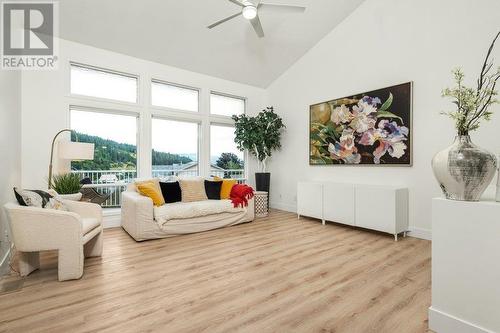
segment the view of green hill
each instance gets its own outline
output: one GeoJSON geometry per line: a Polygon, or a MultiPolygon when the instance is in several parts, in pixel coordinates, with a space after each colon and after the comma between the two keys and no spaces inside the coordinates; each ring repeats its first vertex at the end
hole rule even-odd
{"type": "MultiPolygon", "coordinates": [[[[75,162],[71,163],[72,169],[77,170],[91,170],[136,169],[137,151],[137,147],[134,145],[121,143],[111,140],[101,138],[101,137],[72,132],[72,141],[91,143],[95,143],[95,149],[94,160],[90,160],[75,162]]],[[[184,164],[192,161],[190,158],[174,154],[159,152],[153,150],[152,157],[153,165],[159,165],[184,164]]]]}

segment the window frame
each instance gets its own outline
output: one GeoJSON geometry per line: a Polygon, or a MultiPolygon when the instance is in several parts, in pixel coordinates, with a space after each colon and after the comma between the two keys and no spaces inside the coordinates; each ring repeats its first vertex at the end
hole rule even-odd
{"type": "Polygon", "coordinates": [[[69,61],[68,68],[68,95],[74,98],[83,99],[91,101],[111,103],[137,107],[141,105],[141,76],[137,74],[129,73],[107,68],[82,63],[73,61],[69,61]],[[135,79],[136,81],[136,102],[132,102],[108,98],[86,95],[74,93],[72,91],[72,75],[71,71],[72,67],[78,67],[92,70],[110,74],[122,76],[135,79]]]}
{"type": "Polygon", "coordinates": [[[214,90],[210,90],[209,92],[208,109],[208,113],[210,117],[229,119],[231,119],[231,116],[223,115],[212,113],[211,96],[212,95],[216,95],[224,97],[242,100],[244,104],[243,107],[243,113],[241,114],[246,114],[247,108],[247,98],[245,97],[240,96],[232,94],[224,93],[217,91],[214,90]]]}
{"type": "MultiPolygon", "coordinates": [[[[210,160],[212,152],[212,126],[226,127],[235,128],[234,121],[233,123],[221,122],[214,120],[215,121],[210,121],[209,126],[209,156],[208,154],[209,160],[209,172],[211,168],[211,164],[210,160]]],[[[248,175],[247,170],[248,170],[247,163],[247,158],[248,156],[246,151],[243,151],[243,163],[244,165],[243,170],[243,174],[245,179],[248,179],[248,175]]]]}
{"type": "MultiPolygon", "coordinates": [[[[69,104],[68,110],[69,114],[69,129],[73,130],[71,121],[72,117],[71,114],[73,110],[77,111],[86,112],[90,112],[104,114],[120,116],[125,116],[134,117],[136,120],[136,177],[139,178],[141,170],[140,165],[141,153],[142,153],[140,137],[140,119],[141,115],[136,112],[104,108],[96,107],[92,107],[75,104],[69,104]]],[[[71,161],[70,164],[71,167],[71,161]]]]}
{"type": "MultiPolygon", "coordinates": [[[[201,158],[202,135],[202,131],[203,121],[201,118],[197,120],[193,118],[178,117],[171,115],[167,115],[155,113],[152,113],[150,118],[151,124],[150,129],[150,135],[151,149],[150,153],[151,163],[151,178],[153,175],[153,165],[152,161],[153,145],[153,120],[156,119],[167,121],[182,122],[188,123],[192,123],[197,125],[197,168],[198,177],[205,177],[202,175],[201,158]]],[[[195,112],[189,111],[184,112],[193,113],[195,112]]]]}
{"type": "Polygon", "coordinates": [[[149,83],[149,107],[154,110],[161,110],[165,111],[176,112],[184,114],[201,115],[202,105],[201,101],[202,89],[195,87],[187,85],[179,84],[164,80],[152,77],[149,83]],[[197,111],[193,111],[184,109],[173,108],[164,106],[154,105],[153,102],[153,83],[160,84],[188,90],[197,91],[197,111]]]}
{"type": "MultiPolygon", "coordinates": [[[[208,171],[211,167],[210,159],[211,155],[211,126],[214,125],[218,126],[235,127],[234,120],[232,120],[231,116],[221,115],[212,113],[211,94],[216,95],[243,100],[244,106],[243,114],[247,114],[248,98],[233,94],[228,93],[224,93],[216,90],[209,90],[208,93],[208,126],[209,130],[208,135],[209,140],[208,163],[208,171]]],[[[247,151],[243,151],[243,159],[244,165],[243,174],[245,179],[248,179],[248,170],[249,166],[248,164],[249,160],[247,151]]]]}
{"type": "MultiPolygon", "coordinates": [[[[197,132],[198,138],[197,143],[198,175],[202,177],[209,177],[211,168],[211,125],[222,126],[234,128],[234,122],[230,116],[212,113],[211,94],[242,100],[244,109],[242,114],[247,114],[248,98],[234,93],[226,93],[221,89],[213,89],[208,85],[201,83],[199,87],[190,84],[190,80],[186,80],[187,84],[177,83],[171,80],[162,73],[150,73],[154,71],[126,72],[113,69],[119,67],[114,65],[108,66],[108,62],[98,62],[98,65],[90,65],[83,59],[73,57],[74,60],[68,60],[65,65],[67,72],[66,79],[68,92],[66,96],[67,100],[66,106],[69,112],[68,123],[71,127],[71,110],[120,115],[136,117],[136,140],[137,154],[136,167],[137,177],[152,177],[152,120],[156,119],[194,123],[198,125],[197,132]],[[71,66],[86,68],[106,73],[128,77],[136,80],[136,103],[106,98],[75,94],[71,93],[71,66]],[[197,111],[193,111],[153,105],[153,83],[192,90],[197,92],[197,111]]],[[[242,177],[248,179],[248,172],[250,165],[248,152],[243,152],[244,170],[242,177]]]]}

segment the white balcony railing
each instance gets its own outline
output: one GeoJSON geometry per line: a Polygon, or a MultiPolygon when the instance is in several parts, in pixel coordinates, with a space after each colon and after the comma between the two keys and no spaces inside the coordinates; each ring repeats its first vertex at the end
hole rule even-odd
{"type": "MultiPolygon", "coordinates": [[[[83,185],[84,187],[93,188],[98,192],[102,194],[110,194],[109,198],[102,205],[103,208],[121,207],[121,194],[125,189],[128,183],[132,182],[137,176],[136,170],[73,170],[72,172],[80,175],[80,179],[89,178],[92,184],[83,185]]],[[[152,176],[167,181],[172,180],[176,177],[181,177],[198,176],[198,170],[152,170],[152,176]]],[[[225,170],[212,168],[209,176],[217,176],[221,178],[230,178],[237,179],[239,183],[246,183],[245,173],[243,169],[231,169],[225,170]]]]}

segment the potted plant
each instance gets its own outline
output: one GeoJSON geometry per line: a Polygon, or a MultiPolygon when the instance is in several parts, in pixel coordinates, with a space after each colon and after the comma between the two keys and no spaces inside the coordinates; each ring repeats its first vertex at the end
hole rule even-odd
{"type": "Polygon", "coordinates": [[[497,163],[495,155],[473,144],[469,136],[470,132],[477,130],[482,120],[489,121],[493,113],[489,108],[494,104],[498,103],[496,85],[500,77],[500,68],[494,69],[490,56],[500,32],[498,32],[489,48],[475,88],[464,86],[464,75],[460,68],[453,70],[454,78],[457,86],[443,90],[443,97],[451,97],[457,109],[443,113],[454,120],[457,133],[454,143],[449,147],[435,155],[432,161],[432,165],[434,173],[446,198],[454,200],[478,201],[495,175],[497,163]]]}
{"type": "Polygon", "coordinates": [[[260,172],[255,172],[256,186],[257,191],[264,191],[269,192],[270,184],[270,174],[267,170],[267,161],[272,155],[273,151],[281,148],[281,134],[285,126],[280,116],[275,113],[273,107],[267,107],[256,116],[252,117],[245,115],[233,115],[232,117],[235,122],[235,142],[239,151],[248,150],[258,161],[260,172]]]}
{"type": "Polygon", "coordinates": [[[75,200],[77,201],[81,199],[82,195],[80,192],[82,186],[80,182],[80,178],[78,174],[70,173],[66,173],[62,174],[55,175],[52,179],[52,189],[56,192],[58,196],[68,200],[75,200]]]}

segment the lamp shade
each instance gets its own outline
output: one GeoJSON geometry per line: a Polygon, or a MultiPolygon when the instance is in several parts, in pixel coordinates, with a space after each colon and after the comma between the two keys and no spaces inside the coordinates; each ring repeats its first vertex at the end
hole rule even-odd
{"type": "Polygon", "coordinates": [[[65,141],[59,143],[58,148],[58,152],[59,158],[69,160],[94,160],[94,144],[90,143],[72,142],[65,141]]]}

